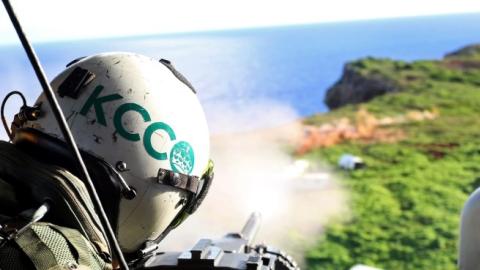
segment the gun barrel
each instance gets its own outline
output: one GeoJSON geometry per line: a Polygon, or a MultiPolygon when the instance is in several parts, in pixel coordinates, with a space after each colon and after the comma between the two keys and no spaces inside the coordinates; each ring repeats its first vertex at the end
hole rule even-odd
{"type": "Polygon", "coordinates": [[[242,238],[246,240],[248,244],[252,244],[251,243],[255,237],[260,227],[261,223],[261,214],[257,212],[253,212],[250,216],[248,220],[241,231],[242,238]]]}

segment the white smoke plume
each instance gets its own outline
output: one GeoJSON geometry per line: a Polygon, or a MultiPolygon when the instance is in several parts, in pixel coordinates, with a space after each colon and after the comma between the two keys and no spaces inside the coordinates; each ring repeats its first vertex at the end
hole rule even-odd
{"type": "Polygon", "coordinates": [[[255,211],[262,213],[262,226],[256,238],[257,243],[265,243],[282,249],[294,255],[298,261],[302,261],[302,256],[306,249],[318,239],[324,225],[332,218],[346,213],[346,198],[343,190],[334,179],[327,167],[305,161],[295,161],[288,152],[288,147],[298,139],[302,131],[300,121],[289,121],[297,117],[292,110],[281,105],[263,102],[245,107],[241,110],[228,110],[228,106],[218,106],[221,110],[216,118],[210,115],[208,120],[218,133],[212,136],[211,155],[215,163],[215,179],[209,194],[197,212],[176,229],[170,233],[162,243],[162,250],[185,250],[191,248],[200,238],[218,238],[229,232],[239,232],[251,213],[255,211]],[[234,131],[239,125],[253,127],[247,132],[234,131]],[[279,124],[283,118],[291,124],[279,124]],[[258,126],[268,127],[262,129],[258,126]]]}

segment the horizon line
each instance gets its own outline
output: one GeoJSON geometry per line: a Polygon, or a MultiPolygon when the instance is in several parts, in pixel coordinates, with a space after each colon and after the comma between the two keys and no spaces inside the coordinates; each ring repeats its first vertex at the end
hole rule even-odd
{"type": "MultiPolygon", "coordinates": [[[[205,29],[173,32],[163,32],[147,34],[129,35],[96,36],[89,37],[71,38],[61,39],[39,40],[38,41],[32,40],[32,43],[38,44],[61,43],[76,41],[81,42],[96,40],[134,39],[138,38],[139,39],[161,37],[170,37],[192,35],[199,35],[220,33],[240,31],[261,30],[290,27],[313,26],[320,25],[342,24],[368,22],[382,21],[415,19],[423,19],[443,17],[466,16],[478,14],[480,15],[480,11],[469,11],[467,12],[435,14],[417,15],[412,15],[378,18],[363,18],[348,20],[331,20],[316,22],[293,23],[289,24],[282,24],[255,26],[240,27],[209,29],[205,29]]],[[[20,44],[19,39],[14,40],[0,41],[0,47],[6,47],[20,44]]]]}

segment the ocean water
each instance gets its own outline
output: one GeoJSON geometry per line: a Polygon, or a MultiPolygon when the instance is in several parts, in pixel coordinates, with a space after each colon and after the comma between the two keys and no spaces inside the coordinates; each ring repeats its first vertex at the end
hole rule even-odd
{"type": "MultiPolygon", "coordinates": [[[[315,24],[310,25],[183,34],[105,39],[33,44],[50,80],[64,68],[66,64],[77,57],[110,51],[131,51],[157,58],[168,58],[193,83],[204,106],[211,129],[215,132],[237,131],[282,123],[304,116],[328,110],[323,101],[325,92],[340,76],[345,62],[367,56],[384,57],[406,60],[427,59],[439,59],[446,53],[471,43],[480,42],[480,14],[471,14],[352,22],[315,24]]],[[[28,101],[33,102],[39,93],[39,86],[20,44],[0,47],[0,94],[4,95],[10,90],[20,90],[26,93],[28,101]]],[[[16,110],[17,104],[9,104],[7,110],[10,115],[16,110]]]]}

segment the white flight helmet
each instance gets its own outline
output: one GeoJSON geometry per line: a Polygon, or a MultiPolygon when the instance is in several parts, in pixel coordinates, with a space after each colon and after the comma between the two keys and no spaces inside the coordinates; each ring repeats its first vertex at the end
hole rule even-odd
{"type": "MultiPolygon", "coordinates": [[[[204,113],[194,90],[185,78],[173,68],[167,60],[156,60],[132,53],[104,53],[81,59],[69,64],[51,83],[78,146],[83,151],[85,156],[93,156],[104,162],[115,177],[113,185],[121,186],[124,192],[130,188],[135,191],[136,195],[119,196],[118,202],[109,203],[115,207],[107,207],[106,211],[116,231],[122,251],[129,253],[137,251],[159,238],[175,226],[189,213],[194,211],[205,195],[205,177],[212,176],[211,165],[209,158],[209,133],[204,113]]],[[[62,141],[63,137],[45,96],[41,94],[36,103],[41,109],[37,120],[24,122],[15,133],[16,138],[22,134],[22,130],[36,130],[62,141]]],[[[109,189],[108,181],[92,176],[102,202],[108,202],[109,197],[116,197],[115,189],[109,189]]],[[[95,170],[87,162],[88,171],[95,170]]]]}

